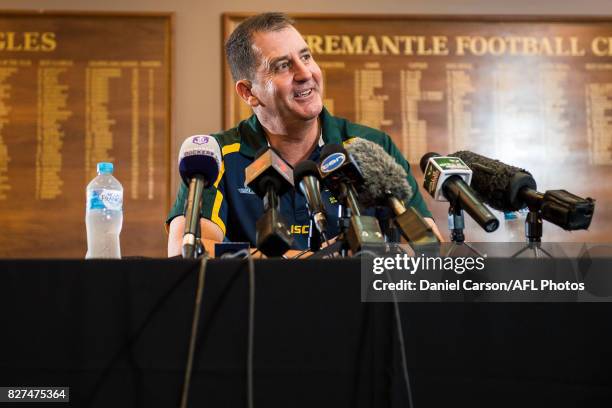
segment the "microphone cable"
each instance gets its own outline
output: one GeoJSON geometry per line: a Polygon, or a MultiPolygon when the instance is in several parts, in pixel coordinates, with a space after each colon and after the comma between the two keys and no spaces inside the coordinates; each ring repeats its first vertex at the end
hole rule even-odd
{"type": "MultiPolygon", "coordinates": [[[[403,330],[401,322],[401,316],[399,306],[399,302],[396,295],[395,291],[392,291],[393,302],[394,308],[394,312],[396,323],[398,339],[400,350],[402,365],[401,363],[409,404],[409,408],[414,408],[414,405],[412,396],[412,392],[408,370],[407,359],[403,330]]],[[[389,271],[385,269],[385,274],[389,282],[391,282],[389,271]]]]}
{"type": "Polygon", "coordinates": [[[249,253],[247,256],[249,287],[248,312],[248,325],[247,348],[247,362],[246,366],[247,372],[247,400],[248,408],[254,408],[254,400],[253,369],[254,343],[255,317],[255,269],[253,256],[249,253]]]}
{"type": "MultiPolygon", "coordinates": [[[[400,351],[402,372],[410,408],[414,408],[412,393],[412,391],[408,369],[407,359],[403,329],[401,322],[401,315],[399,307],[399,303],[396,292],[392,290],[392,295],[395,321],[397,330],[397,334],[400,351]]],[[[375,258],[380,255],[370,250],[361,250],[353,255],[352,257],[359,257],[365,255],[372,256],[375,258]]],[[[392,283],[391,277],[388,270],[385,268],[384,272],[388,282],[392,283]]]]}
{"type": "MultiPolygon", "coordinates": [[[[244,249],[233,254],[228,254],[221,257],[226,259],[231,258],[236,258],[243,256],[247,259],[249,286],[248,313],[247,356],[246,366],[247,376],[247,404],[248,408],[254,408],[254,383],[253,379],[254,343],[254,337],[255,321],[254,317],[255,307],[255,272],[254,259],[248,250],[244,249]]],[[[180,408],[187,408],[188,396],[190,386],[197,335],[201,311],[201,301],[204,288],[207,258],[203,257],[200,264],[198,279],[198,284],[194,308],[194,317],[192,323],[192,328],[189,346],[189,350],[182,395],[180,408]]]]}
{"type": "Polygon", "coordinates": [[[247,404],[248,408],[254,408],[254,386],[253,375],[254,348],[255,312],[255,268],[253,255],[259,251],[258,249],[251,253],[249,249],[243,249],[231,254],[225,254],[221,256],[221,259],[232,259],[236,258],[247,259],[249,285],[248,312],[247,354],[246,368],[247,374],[247,404]]]}
{"type": "Polygon", "coordinates": [[[198,272],[198,280],[194,305],[194,312],[192,321],[192,325],[189,343],[188,355],[181,398],[180,408],[187,408],[188,399],[192,373],[195,350],[201,312],[201,306],[202,294],[204,290],[206,268],[208,260],[208,255],[205,253],[200,259],[200,266],[198,272]]]}

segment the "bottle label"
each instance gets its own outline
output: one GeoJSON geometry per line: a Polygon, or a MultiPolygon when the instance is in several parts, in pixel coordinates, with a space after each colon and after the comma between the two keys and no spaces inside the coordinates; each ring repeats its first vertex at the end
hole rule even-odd
{"type": "Polygon", "coordinates": [[[88,197],[89,209],[99,209],[118,210],[122,210],[123,192],[119,190],[101,189],[93,190],[88,193],[88,197]]]}

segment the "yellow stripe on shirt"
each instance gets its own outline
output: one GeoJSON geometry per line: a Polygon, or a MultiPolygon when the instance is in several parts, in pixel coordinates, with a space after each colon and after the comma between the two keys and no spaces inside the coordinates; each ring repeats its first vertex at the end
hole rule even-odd
{"type": "MultiPolygon", "coordinates": [[[[223,200],[223,194],[217,190],[214,202],[211,215],[211,221],[218,225],[221,229],[224,235],[226,234],[226,227],[223,221],[219,215],[221,207],[223,200]]],[[[229,145],[223,146],[222,151],[222,156],[224,157],[228,154],[238,152],[240,148],[240,143],[234,143],[229,145]]],[[[220,170],[217,179],[214,184],[214,187],[217,188],[223,176],[225,169],[224,162],[222,159],[220,170]]]]}
{"type": "MultiPolygon", "coordinates": [[[[222,156],[224,157],[228,154],[238,152],[240,148],[240,143],[234,143],[229,145],[223,146],[222,151],[222,156]]],[[[218,177],[214,184],[214,187],[217,188],[223,176],[225,168],[223,159],[222,161],[218,177]]]]}
{"type": "Polygon", "coordinates": [[[222,155],[224,156],[228,154],[238,152],[240,148],[240,143],[234,143],[229,145],[223,146],[222,151],[222,155]]]}
{"type": "Polygon", "coordinates": [[[356,137],[349,137],[349,138],[343,141],[343,146],[347,146],[353,142],[358,138],[356,137]]]}
{"type": "Polygon", "coordinates": [[[221,205],[223,200],[223,196],[221,192],[217,190],[216,194],[215,199],[212,210],[211,221],[218,225],[222,231],[225,237],[226,231],[226,227],[224,222],[219,216],[221,205]]]}

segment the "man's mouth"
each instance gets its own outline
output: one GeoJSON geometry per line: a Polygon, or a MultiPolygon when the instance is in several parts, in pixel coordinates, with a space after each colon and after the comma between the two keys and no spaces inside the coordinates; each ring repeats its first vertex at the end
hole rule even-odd
{"type": "Polygon", "coordinates": [[[298,99],[301,98],[305,98],[309,96],[310,96],[313,91],[312,87],[308,89],[294,92],[294,98],[298,99]]]}

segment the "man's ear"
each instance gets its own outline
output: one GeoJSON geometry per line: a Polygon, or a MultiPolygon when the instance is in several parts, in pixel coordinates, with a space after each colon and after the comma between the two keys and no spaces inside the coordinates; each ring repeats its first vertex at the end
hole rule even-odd
{"type": "Polygon", "coordinates": [[[249,80],[244,79],[237,81],[235,85],[235,89],[238,95],[248,104],[252,107],[257,107],[260,103],[257,97],[253,95],[252,90],[252,84],[249,80]]]}

